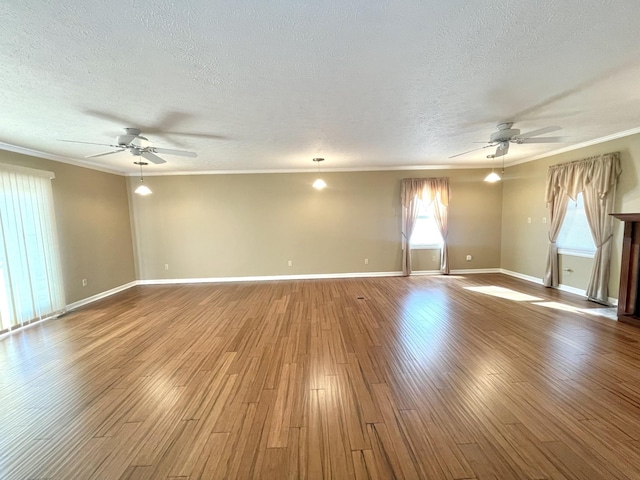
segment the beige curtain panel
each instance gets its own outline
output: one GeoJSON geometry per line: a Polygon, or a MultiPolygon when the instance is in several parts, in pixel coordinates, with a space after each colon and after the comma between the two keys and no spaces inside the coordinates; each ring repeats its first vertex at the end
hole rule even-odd
{"type": "Polygon", "coordinates": [[[556,240],[565,216],[569,197],[575,201],[578,193],[583,192],[586,216],[596,248],[591,276],[586,292],[589,299],[604,303],[608,303],[608,287],[610,272],[610,262],[612,246],[612,219],[609,214],[612,213],[617,182],[621,172],[619,151],[573,162],[551,166],[548,172],[545,198],[550,212],[549,245],[544,282],[545,286],[554,287],[559,285],[558,258],[556,240]]]}
{"type": "Polygon", "coordinates": [[[435,220],[443,240],[441,252],[441,264],[440,271],[444,274],[449,274],[449,267],[447,241],[448,233],[448,208],[450,196],[449,187],[449,180],[446,176],[441,178],[423,178],[403,179],[401,185],[402,221],[402,247],[403,253],[402,260],[403,276],[409,276],[411,272],[411,257],[410,240],[418,214],[419,207],[421,201],[427,206],[434,202],[435,220]]]}

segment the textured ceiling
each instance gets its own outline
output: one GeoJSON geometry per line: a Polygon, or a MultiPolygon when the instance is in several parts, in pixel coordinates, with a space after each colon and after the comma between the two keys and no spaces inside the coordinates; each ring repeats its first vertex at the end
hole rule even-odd
{"type": "Polygon", "coordinates": [[[487,141],[498,122],[512,119],[523,132],[551,125],[561,125],[564,144],[512,145],[506,163],[518,162],[562,148],[640,127],[640,7],[637,0],[490,0],[479,2],[465,0],[325,1],[170,1],[70,0],[65,2],[3,0],[0,17],[0,142],[121,172],[136,172],[128,152],[84,161],[83,156],[109,150],[99,146],[63,143],[59,138],[111,144],[124,127],[140,127],[155,146],[196,151],[198,158],[166,157],[168,164],[148,166],[150,172],[314,170],[313,157],[326,157],[322,169],[416,168],[440,165],[486,166],[488,149],[451,159],[447,157],[480,146],[472,142],[487,141]]]}

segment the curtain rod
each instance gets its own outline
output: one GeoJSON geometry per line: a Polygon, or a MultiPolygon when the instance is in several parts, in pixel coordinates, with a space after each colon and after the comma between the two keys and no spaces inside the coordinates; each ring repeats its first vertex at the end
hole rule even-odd
{"type": "Polygon", "coordinates": [[[431,180],[446,179],[450,178],[445,176],[446,177],[425,177],[407,178],[403,178],[402,181],[406,181],[421,180],[419,181],[426,180],[431,180]]]}
{"type": "Polygon", "coordinates": [[[608,156],[612,156],[619,155],[620,152],[610,152],[604,154],[596,155],[582,159],[572,161],[553,165],[549,166],[549,169],[557,168],[588,161],[596,160],[603,157],[608,156]]]}

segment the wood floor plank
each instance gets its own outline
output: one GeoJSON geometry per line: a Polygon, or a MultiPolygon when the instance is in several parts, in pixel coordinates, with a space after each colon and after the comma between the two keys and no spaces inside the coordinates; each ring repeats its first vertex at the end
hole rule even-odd
{"type": "Polygon", "coordinates": [[[395,404],[394,399],[387,385],[382,383],[373,385],[373,390],[376,401],[381,411],[384,422],[381,424],[376,424],[376,431],[378,431],[381,442],[395,475],[399,478],[419,478],[416,467],[416,461],[403,437],[400,426],[400,415],[399,410],[395,404]]]}
{"type": "Polygon", "coordinates": [[[598,468],[594,468],[594,465],[589,462],[585,461],[585,458],[574,451],[561,441],[555,441],[553,442],[545,442],[544,445],[547,455],[562,472],[570,478],[596,480],[604,480],[608,478],[623,478],[619,476],[614,476],[600,472],[598,468]]]}
{"type": "Polygon", "coordinates": [[[450,478],[442,467],[438,462],[437,455],[437,451],[434,447],[432,438],[430,438],[418,412],[413,410],[405,410],[400,413],[400,419],[405,439],[406,438],[413,455],[416,460],[416,465],[420,478],[428,478],[433,480],[450,478]]]}
{"type": "Polygon", "coordinates": [[[211,433],[200,451],[190,470],[190,474],[188,478],[193,480],[214,478],[214,473],[218,467],[218,465],[222,458],[221,452],[225,450],[226,445],[231,435],[230,433],[211,433]]]}
{"type": "Polygon", "coordinates": [[[518,478],[517,473],[511,469],[509,465],[505,463],[503,458],[497,456],[489,444],[485,443],[481,445],[474,443],[460,445],[460,449],[471,467],[479,479],[514,480],[518,478]]]}
{"type": "Polygon", "coordinates": [[[278,385],[275,404],[269,431],[269,436],[267,446],[269,448],[281,448],[287,446],[289,435],[289,430],[291,423],[291,415],[293,407],[294,397],[293,398],[294,383],[296,379],[296,363],[285,363],[281,371],[281,377],[278,385]]]}
{"type": "Polygon", "coordinates": [[[0,338],[0,478],[10,480],[35,479],[243,479],[266,478],[301,479],[369,479],[420,478],[451,480],[494,478],[505,479],[639,479],[640,469],[640,329],[586,312],[600,307],[576,296],[495,273],[460,276],[366,278],[181,285],[137,286],[58,318],[0,338]]]}
{"type": "MultiPolygon", "coordinates": [[[[370,451],[371,453],[368,457],[365,450],[365,461],[368,471],[375,471],[380,478],[388,479],[393,478],[398,478],[391,463],[397,459],[390,459],[385,450],[384,443],[390,444],[387,433],[384,427],[384,423],[378,423],[376,424],[367,424],[367,434],[372,448],[370,451]]],[[[396,465],[396,472],[400,471],[399,465],[396,465]]]]}

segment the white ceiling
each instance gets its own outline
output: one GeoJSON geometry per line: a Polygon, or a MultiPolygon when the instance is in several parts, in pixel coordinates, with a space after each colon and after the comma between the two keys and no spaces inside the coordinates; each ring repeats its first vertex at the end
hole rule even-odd
{"type": "Polygon", "coordinates": [[[150,172],[314,170],[313,157],[326,157],[322,169],[420,168],[439,165],[486,166],[488,149],[452,159],[447,157],[482,145],[500,121],[515,120],[522,132],[559,124],[566,143],[547,145],[512,145],[507,164],[640,127],[640,6],[636,0],[402,0],[248,1],[172,1],[70,0],[64,2],[3,0],[0,17],[0,142],[121,172],[136,172],[128,152],[84,161],[83,156],[109,150],[99,146],[58,142],[58,138],[111,144],[124,127],[140,127],[155,146],[197,151],[198,158],[168,157],[168,164],[148,166],[150,172]],[[205,136],[161,135],[161,131],[200,134],[205,136]]]}

